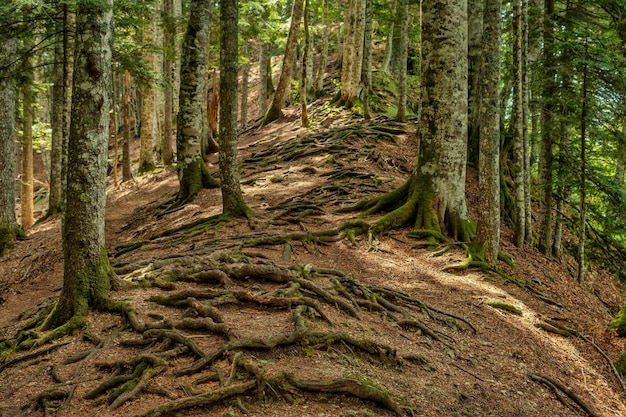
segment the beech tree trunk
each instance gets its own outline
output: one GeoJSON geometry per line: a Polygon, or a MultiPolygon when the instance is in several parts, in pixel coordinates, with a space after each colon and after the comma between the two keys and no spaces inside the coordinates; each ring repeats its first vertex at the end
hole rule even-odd
{"type": "MultiPolygon", "coordinates": [[[[142,87],[141,127],[140,140],[141,141],[138,173],[141,174],[148,172],[153,171],[155,167],[155,151],[158,138],[160,138],[157,119],[156,92],[152,82],[142,87]]],[[[143,44],[152,49],[156,43],[156,12],[153,12],[144,28],[143,39],[143,44]]],[[[156,53],[150,50],[143,53],[143,59],[147,68],[152,71],[157,71],[157,60],[156,53]]]]}
{"type": "Polygon", "coordinates": [[[267,82],[268,74],[268,61],[270,60],[268,51],[269,47],[265,42],[259,42],[259,69],[258,92],[258,117],[263,117],[267,108],[268,92],[268,86],[267,82]]]}
{"type": "Polygon", "coordinates": [[[311,125],[308,118],[307,103],[307,97],[309,86],[309,79],[308,75],[310,66],[309,65],[309,58],[312,54],[312,42],[310,41],[309,22],[309,13],[310,9],[309,4],[309,0],[305,0],[304,11],[304,25],[305,39],[302,63],[300,86],[301,112],[301,118],[302,126],[307,128],[311,125]]]}
{"type": "Polygon", "coordinates": [[[73,86],[73,109],[70,131],[67,200],[63,232],[64,282],[59,300],[44,327],[51,328],[72,322],[87,314],[89,308],[102,303],[110,287],[110,269],[105,248],[104,222],[105,214],[107,158],[111,85],[112,32],[113,0],[99,2],[78,2],[77,19],[76,46],[77,50],[73,86]]]}
{"type": "Polygon", "coordinates": [[[407,93],[407,71],[408,49],[408,23],[409,15],[408,10],[409,4],[408,0],[400,0],[399,7],[400,12],[398,16],[401,27],[401,31],[398,46],[398,66],[397,70],[399,89],[399,93],[397,109],[397,121],[403,121],[406,117],[407,93]]]}
{"type": "Polygon", "coordinates": [[[220,61],[220,111],[219,156],[222,194],[223,200],[223,213],[235,216],[250,217],[250,210],[245,203],[242,196],[239,179],[239,170],[237,160],[237,142],[238,136],[237,132],[238,68],[238,0],[222,0],[220,4],[221,36],[220,61]]]}
{"type": "Polygon", "coordinates": [[[322,5],[322,40],[320,58],[315,83],[315,94],[319,97],[324,95],[324,82],[327,64],[329,45],[328,10],[328,0],[323,0],[322,5]]]}
{"type": "Polygon", "coordinates": [[[347,108],[351,108],[358,100],[361,86],[361,79],[362,65],[365,11],[365,0],[347,0],[344,19],[343,55],[341,79],[341,90],[340,103],[347,108]]]}
{"type": "Polygon", "coordinates": [[[365,120],[371,120],[369,101],[369,96],[372,89],[372,23],[373,19],[372,0],[366,0],[365,13],[365,21],[363,45],[364,45],[363,55],[362,74],[363,89],[361,93],[361,99],[363,106],[363,114],[365,120]]]}
{"type": "MultiPolygon", "coordinates": [[[[242,65],[242,79],[241,100],[241,104],[240,108],[241,116],[240,125],[242,129],[247,125],[248,113],[248,99],[250,66],[249,62],[242,65]]],[[[248,59],[248,42],[247,40],[243,42],[242,51],[242,55],[244,59],[248,59]]]]}
{"type": "Polygon", "coordinates": [[[162,160],[165,165],[171,165],[174,161],[174,142],[172,134],[174,111],[174,64],[178,42],[176,38],[176,24],[173,12],[174,7],[173,0],[164,0],[165,29],[164,32],[164,59],[164,71],[165,79],[167,84],[164,90],[164,122],[162,140],[162,160]]]}
{"type": "Polygon", "coordinates": [[[483,16],[485,5],[485,0],[470,0],[468,3],[468,162],[474,166],[478,166],[479,160],[480,105],[481,99],[480,95],[481,89],[481,69],[482,61],[481,56],[483,45],[483,16]]]}
{"type": "Polygon", "coordinates": [[[130,159],[130,142],[131,138],[130,125],[130,115],[131,111],[130,106],[131,97],[130,82],[130,74],[128,70],[126,70],[124,76],[124,115],[123,136],[124,140],[123,144],[122,155],[123,161],[122,161],[123,183],[132,179],[132,175],[130,159]]]}
{"type": "Polygon", "coordinates": [[[206,87],[206,82],[208,75],[207,58],[209,43],[212,5],[210,0],[192,0],[190,4],[190,16],[184,41],[181,68],[180,109],[178,115],[177,142],[177,162],[179,182],[178,203],[182,204],[193,199],[202,188],[218,186],[217,182],[212,178],[204,161],[202,151],[202,139],[204,119],[202,115],[202,110],[205,105],[206,87]]]}
{"type": "Polygon", "coordinates": [[[376,203],[379,209],[399,201],[403,204],[373,224],[373,233],[404,225],[413,220],[416,233],[441,240],[446,235],[461,241],[470,241],[476,231],[467,218],[465,187],[467,140],[467,2],[463,0],[451,0],[443,3],[436,0],[424,0],[422,4],[421,71],[421,113],[418,132],[419,154],[417,162],[410,179],[404,186],[387,195],[376,203]]]}
{"type": "MultiPolygon", "coordinates": [[[[383,59],[381,65],[381,71],[389,72],[390,68],[393,51],[393,42],[395,27],[395,20],[396,20],[393,16],[389,25],[386,38],[384,54],[383,59]]],[[[398,4],[398,0],[394,0],[391,6],[392,16],[396,15],[398,4]]]]}
{"type": "Polygon", "coordinates": [[[279,82],[271,104],[265,114],[261,123],[263,125],[267,124],[281,117],[291,79],[291,72],[296,52],[297,40],[298,34],[303,13],[304,0],[294,0],[291,15],[291,22],[285,51],[283,59],[279,82]]]}
{"type": "Polygon", "coordinates": [[[22,126],[22,165],[21,188],[21,225],[24,230],[30,228],[34,222],[34,190],[33,153],[33,133],[32,128],[34,121],[34,93],[32,83],[30,76],[22,91],[23,100],[22,105],[23,109],[22,126]]]}
{"type": "Polygon", "coordinates": [[[525,209],[525,174],[524,169],[525,161],[524,144],[525,140],[524,136],[523,101],[523,75],[522,52],[522,15],[521,0],[513,0],[513,101],[512,116],[513,139],[512,162],[513,196],[514,194],[513,220],[514,244],[518,247],[522,248],[525,241],[525,222],[526,218],[525,209]]]}
{"type": "Polygon", "coordinates": [[[16,205],[16,175],[15,142],[16,135],[15,122],[16,96],[16,81],[13,72],[13,66],[16,56],[17,42],[15,38],[7,37],[0,44],[0,258],[13,248],[17,235],[21,233],[17,222],[15,213],[16,205]]]}
{"type": "Polygon", "coordinates": [[[478,122],[480,127],[479,186],[479,219],[477,225],[476,243],[481,246],[485,257],[485,261],[492,264],[496,262],[499,249],[500,231],[500,181],[499,160],[500,139],[499,94],[500,67],[501,11],[501,0],[491,0],[485,5],[482,41],[482,56],[480,92],[480,118],[478,122]]]}

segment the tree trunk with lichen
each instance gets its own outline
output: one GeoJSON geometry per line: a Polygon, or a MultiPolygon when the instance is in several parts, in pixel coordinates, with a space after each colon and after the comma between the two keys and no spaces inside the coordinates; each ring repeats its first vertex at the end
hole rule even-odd
{"type": "Polygon", "coordinates": [[[485,0],[472,0],[468,2],[468,163],[473,166],[478,166],[479,160],[480,103],[481,79],[481,58],[483,43],[482,39],[483,33],[483,17],[485,5],[485,0]]]}
{"type": "MultiPolygon", "coordinates": [[[[140,151],[138,173],[141,174],[153,171],[156,167],[155,160],[155,149],[159,136],[159,131],[157,119],[156,96],[156,91],[150,80],[142,89],[141,126],[140,151]]],[[[152,13],[144,27],[143,42],[148,48],[144,53],[143,59],[146,66],[150,71],[157,72],[157,58],[156,53],[151,50],[156,43],[156,11],[152,13]]]]}
{"type": "Polygon", "coordinates": [[[324,95],[324,82],[328,57],[329,43],[328,39],[329,35],[328,14],[328,0],[322,0],[322,20],[321,22],[322,28],[321,49],[318,70],[316,74],[315,85],[314,89],[316,97],[320,97],[324,95]]]}
{"type": "Polygon", "coordinates": [[[492,0],[485,5],[482,39],[481,65],[480,70],[476,72],[481,74],[480,87],[480,109],[478,122],[480,143],[479,168],[479,216],[475,244],[480,247],[479,251],[483,252],[485,261],[493,264],[497,259],[499,249],[500,231],[500,190],[499,151],[500,145],[499,102],[500,62],[501,15],[501,0],[492,0]]]}
{"type": "Polygon", "coordinates": [[[5,38],[0,44],[0,257],[13,247],[17,235],[21,233],[15,215],[15,184],[16,173],[15,148],[15,119],[16,97],[16,84],[12,64],[15,60],[17,43],[15,38],[5,38]]]}
{"type": "Polygon", "coordinates": [[[274,97],[261,122],[263,126],[281,117],[291,79],[291,72],[296,50],[298,34],[303,13],[304,0],[294,0],[292,8],[291,21],[285,52],[283,58],[281,73],[279,81],[274,97]]]}
{"type": "Polygon", "coordinates": [[[21,225],[24,230],[30,228],[34,222],[34,197],[33,136],[33,132],[35,96],[32,83],[32,70],[28,69],[27,81],[22,90],[22,94],[23,100],[22,105],[23,109],[22,126],[22,164],[21,187],[21,225]]]}
{"type": "Polygon", "coordinates": [[[184,203],[193,199],[201,189],[218,186],[217,181],[213,179],[203,159],[202,146],[203,122],[202,109],[205,105],[206,87],[206,81],[208,77],[207,56],[208,52],[211,17],[211,2],[207,0],[192,0],[190,4],[190,16],[183,44],[183,53],[181,67],[181,81],[177,133],[177,161],[179,182],[178,203],[184,203]]]}
{"type": "Polygon", "coordinates": [[[361,80],[365,15],[365,0],[348,0],[345,10],[344,20],[343,53],[341,80],[340,104],[350,109],[358,101],[361,87],[361,80]]]}
{"type": "Polygon", "coordinates": [[[521,0],[513,0],[513,93],[512,116],[513,139],[512,162],[512,176],[514,187],[513,229],[514,233],[514,244],[519,248],[523,247],[525,240],[525,223],[526,219],[525,208],[525,147],[523,107],[523,72],[524,70],[522,58],[523,43],[522,22],[522,9],[521,0]]]}
{"type": "Polygon", "coordinates": [[[465,170],[467,143],[467,2],[462,0],[452,0],[442,4],[435,0],[425,0],[422,5],[421,113],[418,132],[419,155],[410,179],[400,188],[378,199],[373,203],[364,205],[371,208],[365,213],[371,213],[383,209],[395,208],[372,225],[372,232],[377,233],[413,222],[416,234],[421,234],[430,238],[442,239],[446,236],[462,241],[470,241],[475,231],[474,226],[467,218],[465,195],[465,170]]]}
{"type": "Polygon", "coordinates": [[[399,4],[399,21],[401,25],[401,34],[398,45],[398,60],[397,77],[399,88],[399,92],[397,108],[397,121],[404,121],[406,117],[407,95],[407,71],[408,49],[408,29],[409,11],[408,13],[409,4],[408,0],[402,0],[399,4]]]}
{"type": "Polygon", "coordinates": [[[363,55],[362,72],[361,76],[363,84],[363,89],[361,92],[361,99],[363,106],[363,115],[365,120],[371,120],[371,115],[369,103],[369,98],[372,88],[372,23],[373,19],[372,0],[366,0],[365,13],[363,48],[363,55]]]}
{"type": "Polygon", "coordinates": [[[221,0],[220,18],[222,30],[221,35],[220,62],[220,111],[219,154],[221,185],[223,201],[223,213],[235,216],[250,217],[250,210],[243,200],[239,179],[239,168],[237,160],[237,143],[238,135],[237,131],[238,69],[238,0],[221,0]]]}
{"type": "Polygon", "coordinates": [[[63,231],[64,277],[62,292],[54,310],[48,318],[44,327],[53,328],[81,319],[91,307],[96,307],[102,303],[110,287],[110,269],[105,248],[104,219],[105,215],[107,158],[111,85],[112,32],[113,0],[96,3],[82,2],[78,3],[76,42],[77,51],[74,74],[72,106],[76,111],[72,112],[69,145],[69,154],[67,201],[63,231]]]}

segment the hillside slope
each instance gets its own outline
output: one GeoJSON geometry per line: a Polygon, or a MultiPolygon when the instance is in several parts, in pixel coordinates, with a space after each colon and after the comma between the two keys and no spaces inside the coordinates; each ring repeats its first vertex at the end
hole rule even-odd
{"type": "MultiPolygon", "coordinates": [[[[610,366],[626,348],[626,343],[605,325],[623,304],[621,289],[602,269],[592,269],[584,286],[580,287],[570,273],[574,265],[544,259],[535,249],[516,250],[510,243],[510,230],[503,230],[503,250],[512,256],[516,266],[498,265],[515,280],[452,267],[466,258],[460,245],[452,244],[429,252],[401,230],[369,240],[367,234],[358,234],[368,217],[347,224],[356,214],[337,214],[337,209],[400,186],[410,173],[416,152],[411,127],[380,118],[370,124],[330,106],[313,107],[311,117],[318,129],[305,131],[294,113],[260,130],[249,130],[240,138],[241,174],[245,197],[255,216],[251,221],[221,219],[221,191],[205,189],[193,203],[170,211],[167,204],[177,190],[176,172],[171,169],[110,189],[107,210],[107,242],[111,263],[123,284],[109,296],[118,302],[118,311],[92,312],[82,330],[25,351],[5,352],[0,363],[0,416],[24,415],[97,416],[139,415],[294,416],[368,416],[391,415],[438,416],[626,416],[626,391],[610,366]]],[[[37,224],[7,257],[0,259],[0,340],[10,339],[31,319],[45,315],[47,305],[58,297],[62,283],[62,256],[58,217],[37,224]]],[[[476,174],[470,171],[466,190],[471,217],[476,218],[476,174]]],[[[211,171],[218,169],[215,156],[210,162],[211,171]]]]}

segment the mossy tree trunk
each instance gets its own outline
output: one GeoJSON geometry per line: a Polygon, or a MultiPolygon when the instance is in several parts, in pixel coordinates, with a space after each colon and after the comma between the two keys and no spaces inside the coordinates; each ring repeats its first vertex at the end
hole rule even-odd
{"type": "Polygon", "coordinates": [[[445,235],[457,240],[468,241],[473,237],[474,227],[467,218],[465,195],[465,186],[467,139],[467,2],[462,0],[452,0],[442,4],[435,0],[425,0],[422,5],[421,113],[418,132],[419,156],[411,177],[405,185],[381,198],[369,212],[379,209],[397,207],[393,211],[379,219],[372,227],[372,232],[379,232],[413,222],[415,229],[428,236],[441,239],[445,235]]]}
{"type": "Polygon", "coordinates": [[[296,51],[298,34],[303,13],[304,0],[294,0],[291,15],[291,22],[285,51],[282,64],[281,72],[278,85],[272,101],[263,118],[261,124],[264,125],[276,120],[282,116],[282,109],[285,103],[286,98],[291,79],[291,73],[296,51]]]}
{"type": "Polygon", "coordinates": [[[401,0],[398,6],[399,8],[399,20],[401,27],[401,32],[398,47],[399,61],[397,71],[397,76],[399,88],[399,92],[397,108],[397,115],[396,119],[399,121],[404,121],[406,117],[407,95],[407,71],[408,49],[408,29],[409,11],[408,13],[409,4],[408,0],[401,0]]]}
{"type": "Polygon", "coordinates": [[[479,144],[480,151],[479,162],[479,211],[480,215],[477,224],[477,233],[475,242],[484,255],[485,261],[493,264],[497,259],[500,236],[500,174],[499,169],[500,153],[499,87],[500,77],[500,50],[501,26],[501,0],[491,0],[485,5],[482,38],[482,55],[480,90],[479,144]]]}
{"type": "Polygon", "coordinates": [[[7,37],[0,44],[0,257],[13,247],[19,227],[16,220],[15,211],[16,194],[15,189],[16,168],[15,153],[15,134],[16,84],[12,64],[15,60],[16,54],[17,42],[15,38],[7,37]]]}
{"type": "MultiPolygon", "coordinates": [[[[140,174],[150,172],[155,169],[155,150],[158,137],[159,139],[157,116],[156,99],[156,91],[152,81],[148,81],[142,88],[141,125],[140,141],[141,141],[138,172],[140,174]]],[[[156,24],[157,10],[152,10],[143,29],[143,43],[145,50],[143,54],[143,60],[147,69],[153,72],[157,72],[157,56],[153,49],[157,43],[156,28],[156,24]]],[[[152,7],[158,7],[158,4],[152,7]]]]}
{"type": "Polygon", "coordinates": [[[341,89],[340,104],[350,109],[358,100],[360,94],[362,65],[365,12],[365,0],[348,0],[345,7],[344,16],[343,51],[342,58],[341,89]]]}
{"type": "Polygon", "coordinates": [[[76,54],[73,88],[73,108],[70,131],[67,200],[63,233],[64,271],[64,281],[60,299],[44,327],[51,328],[60,326],[85,315],[90,307],[101,305],[110,287],[110,270],[105,248],[104,222],[106,198],[106,182],[111,84],[111,59],[113,0],[99,2],[79,2],[77,11],[76,54]]]}
{"type": "Polygon", "coordinates": [[[202,153],[203,115],[202,110],[205,105],[206,85],[208,74],[207,59],[212,9],[212,3],[208,0],[192,0],[190,4],[190,16],[183,44],[183,53],[181,65],[181,81],[179,105],[177,136],[177,161],[179,182],[178,203],[183,203],[193,199],[202,188],[216,187],[217,183],[211,176],[204,161],[202,153]]]}
{"type": "Polygon", "coordinates": [[[524,72],[522,57],[523,41],[522,24],[522,13],[521,0],[513,0],[513,95],[512,120],[513,137],[512,162],[512,173],[514,188],[513,226],[514,236],[514,244],[518,247],[522,248],[525,241],[525,222],[526,218],[525,209],[525,174],[524,170],[525,164],[523,114],[523,70],[524,72]]]}
{"type": "Polygon", "coordinates": [[[219,138],[220,142],[219,151],[220,170],[223,202],[223,213],[235,216],[250,217],[250,211],[243,199],[239,179],[239,169],[237,159],[237,142],[238,136],[237,132],[238,68],[238,0],[222,0],[220,4],[221,37],[220,60],[220,127],[219,138]]]}
{"type": "Polygon", "coordinates": [[[485,0],[470,0],[468,3],[468,108],[468,163],[473,166],[478,166],[479,160],[480,105],[481,77],[481,56],[483,44],[482,38],[483,34],[483,16],[485,4],[485,0]]]}

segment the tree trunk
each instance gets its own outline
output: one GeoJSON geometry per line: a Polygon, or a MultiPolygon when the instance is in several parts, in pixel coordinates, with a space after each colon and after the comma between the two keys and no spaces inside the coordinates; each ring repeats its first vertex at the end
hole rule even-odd
{"type": "Polygon", "coordinates": [[[212,3],[208,0],[192,0],[190,4],[190,16],[185,37],[183,43],[183,52],[181,68],[180,108],[178,116],[177,141],[177,160],[179,183],[179,189],[177,200],[179,204],[192,200],[202,188],[217,187],[217,183],[211,176],[204,161],[201,147],[204,121],[202,115],[202,109],[205,105],[206,87],[206,81],[208,76],[207,57],[209,43],[212,3]]]}
{"type": "Polygon", "coordinates": [[[364,32],[365,0],[348,0],[345,10],[344,22],[343,53],[341,80],[341,92],[340,103],[347,108],[351,108],[358,99],[361,86],[361,80],[364,32]]]}
{"type": "Polygon", "coordinates": [[[71,87],[73,83],[74,60],[75,44],[75,34],[76,28],[75,13],[71,11],[69,6],[66,2],[63,6],[63,16],[65,28],[63,34],[63,41],[64,59],[63,63],[64,83],[65,92],[64,97],[65,101],[63,109],[63,119],[64,117],[63,130],[62,158],[61,177],[61,186],[63,211],[65,210],[66,200],[68,168],[68,154],[72,106],[71,87]]]}
{"type": "Polygon", "coordinates": [[[582,101],[581,116],[580,134],[581,156],[580,192],[580,208],[579,231],[579,241],[577,257],[578,265],[578,282],[581,286],[584,281],[586,267],[585,262],[586,217],[586,162],[587,158],[586,153],[586,140],[587,118],[587,85],[588,81],[587,64],[583,64],[583,71],[582,101]]]}
{"type": "Polygon", "coordinates": [[[468,162],[473,166],[478,166],[479,161],[480,103],[481,79],[481,53],[483,45],[482,37],[483,35],[483,11],[485,7],[485,0],[470,0],[468,4],[468,113],[468,162]]]}
{"type": "Polygon", "coordinates": [[[309,83],[308,84],[309,61],[309,56],[311,56],[313,51],[311,50],[312,42],[310,41],[309,22],[309,13],[310,9],[309,4],[309,0],[305,0],[304,11],[304,25],[305,39],[303,56],[300,87],[301,109],[301,120],[302,126],[307,128],[311,125],[308,118],[307,105],[307,95],[309,83]]]}
{"type": "Polygon", "coordinates": [[[552,152],[553,144],[552,132],[554,127],[553,116],[554,109],[553,96],[556,90],[554,83],[555,73],[556,72],[553,52],[554,36],[552,27],[554,15],[554,0],[546,0],[544,16],[544,47],[543,60],[545,75],[545,82],[542,97],[543,101],[541,131],[542,140],[539,165],[540,177],[540,206],[539,239],[538,245],[540,252],[547,256],[551,255],[552,247],[552,172],[553,156],[552,152]]]}
{"type": "Polygon", "coordinates": [[[164,34],[165,51],[164,68],[164,72],[166,84],[164,92],[164,123],[162,143],[162,158],[164,165],[171,165],[174,161],[174,142],[172,134],[174,111],[174,63],[177,46],[175,17],[173,14],[173,0],[164,0],[165,29],[164,34]]]}
{"type": "Polygon", "coordinates": [[[323,0],[322,7],[322,40],[321,38],[322,43],[320,55],[320,59],[316,76],[315,87],[315,94],[318,98],[325,94],[324,89],[324,80],[326,71],[328,55],[329,45],[328,10],[328,0],[323,0]]]}
{"type": "Polygon", "coordinates": [[[389,72],[393,51],[393,42],[395,27],[395,19],[393,16],[396,16],[398,4],[398,0],[394,0],[391,10],[392,11],[392,19],[390,23],[388,28],[383,59],[381,66],[381,71],[385,72],[389,72]]]}
{"type": "Polygon", "coordinates": [[[529,42],[528,37],[528,0],[522,0],[522,54],[521,58],[523,83],[522,88],[522,128],[524,163],[524,210],[525,218],[524,225],[525,227],[524,236],[526,244],[532,244],[532,212],[531,189],[531,168],[529,131],[528,127],[530,110],[529,99],[530,101],[530,69],[528,63],[529,42]]]}
{"type": "Polygon", "coordinates": [[[268,90],[268,86],[267,82],[268,74],[269,48],[268,44],[264,42],[259,42],[259,70],[258,93],[258,117],[263,117],[267,108],[268,90]]]}
{"type": "Polygon", "coordinates": [[[525,222],[526,218],[525,209],[525,192],[524,188],[525,180],[524,164],[525,166],[523,115],[523,75],[522,52],[522,15],[521,0],[513,0],[513,98],[512,119],[513,139],[512,162],[512,175],[514,190],[513,226],[514,238],[514,244],[519,248],[523,247],[525,240],[525,222]]]}
{"type": "Polygon", "coordinates": [[[261,123],[263,125],[267,124],[281,117],[291,79],[291,71],[296,51],[298,34],[303,12],[303,0],[294,0],[291,15],[291,22],[285,52],[283,59],[281,73],[278,85],[271,104],[265,114],[261,123]]]}
{"type": "Polygon", "coordinates": [[[64,61],[63,39],[65,28],[64,21],[60,20],[56,25],[57,33],[55,41],[53,74],[54,72],[54,83],[52,89],[52,104],[53,110],[51,116],[51,149],[50,174],[49,183],[50,189],[48,210],[48,214],[54,214],[62,211],[63,203],[62,181],[63,145],[64,121],[64,114],[65,96],[64,61]]]}
{"type": "Polygon", "coordinates": [[[618,186],[623,186],[625,177],[626,157],[626,128],[623,128],[620,137],[617,138],[617,145],[616,164],[614,178],[618,186]]]}
{"type": "Polygon", "coordinates": [[[484,11],[484,31],[482,35],[482,56],[480,92],[480,118],[478,122],[480,129],[479,184],[479,217],[477,228],[476,243],[481,246],[486,261],[492,264],[496,262],[499,249],[500,231],[500,190],[499,151],[500,147],[499,104],[500,57],[501,21],[501,0],[488,1],[484,11]]]}
{"type": "MultiPolygon", "coordinates": [[[[155,151],[157,140],[160,136],[158,130],[156,100],[156,92],[152,80],[147,84],[142,87],[142,101],[140,145],[140,151],[138,173],[141,174],[153,171],[155,167],[155,151]]],[[[143,44],[149,48],[153,48],[156,43],[156,13],[152,13],[144,27],[143,40],[143,44]]],[[[143,55],[143,59],[147,69],[156,73],[157,67],[157,59],[156,54],[149,49],[143,55]]]]}
{"type": "MultiPolygon", "coordinates": [[[[248,113],[248,106],[249,84],[250,65],[248,61],[242,65],[242,79],[241,100],[241,104],[240,108],[241,116],[240,125],[242,129],[247,125],[248,113]]],[[[248,54],[248,42],[247,40],[243,42],[242,51],[243,58],[249,61],[248,54]]]]}
{"type": "Polygon", "coordinates": [[[409,4],[408,0],[401,0],[399,4],[400,12],[398,16],[401,27],[401,33],[398,46],[398,59],[399,61],[397,71],[399,88],[398,107],[397,115],[396,119],[399,121],[404,121],[406,117],[407,93],[407,71],[408,49],[408,23],[409,15],[408,10],[409,4]]]}
{"type": "Polygon", "coordinates": [[[130,115],[131,111],[130,106],[131,97],[130,82],[130,74],[128,70],[126,70],[124,76],[124,117],[123,134],[124,140],[122,154],[122,160],[123,182],[129,181],[132,179],[132,175],[130,159],[130,142],[131,138],[130,125],[130,115]]]}
{"type": "Polygon", "coordinates": [[[465,174],[467,143],[467,3],[463,0],[451,0],[442,4],[436,0],[424,0],[422,4],[421,71],[422,86],[420,119],[418,132],[419,154],[417,162],[410,179],[404,186],[376,201],[376,207],[368,211],[392,206],[397,208],[377,221],[373,226],[373,233],[404,225],[412,220],[418,234],[441,239],[446,235],[461,241],[470,241],[474,232],[473,225],[467,220],[465,194],[465,174]]]}
{"type": "Polygon", "coordinates": [[[15,137],[16,83],[15,76],[12,72],[16,56],[17,42],[15,38],[9,37],[0,42],[0,257],[4,256],[14,245],[17,234],[21,234],[15,215],[16,189],[15,137]]]}
{"type": "Polygon", "coordinates": [[[237,92],[238,74],[238,0],[222,0],[220,13],[221,29],[220,68],[220,129],[219,138],[220,142],[219,151],[221,186],[223,201],[223,213],[235,216],[250,217],[250,210],[245,203],[242,196],[239,179],[239,171],[237,159],[237,104],[238,96],[237,92]]]}
{"type": "Polygon", "coordinates": [[[363,45],[364,45],[363,55],[362,74],[363,89],[361,93],[361,98],[363,106],[363,111],[364,119],[369,121],[371,118],[369,102],[369,98],[372,88],[372,27],[373,19],[372,0],[366,0],[365,13],[365,21],[363,45]]]}
{"type": "Polygon", "coordinates": [[[22,165],[21,188],[21,225],[24,230],[30,228],[34,222],[34,217],[33,213],[34,207],[34,195],[33,148],[33,141],[32,128],[34,121],[34,110],[35,100],[32,82],[32,78],[29,78],[22,90],[23,97],[22,138],[22,165]]]}
{"type": "Polygon", "coordinates": [[[111,77],[113,0],[98,2],[82,2],[78,3],[76,43],[77,52],[73,86],[73,109],[70,132],[67,201],[63,231],[64,279],[62,291],[54,311],[49,317],[44,327],[51,328],[72,322],[88,313],[88,308],[102,303],[110,287],[110,269],[105,248],[104,221],[106,198],[106,183],[111,77]]]}

